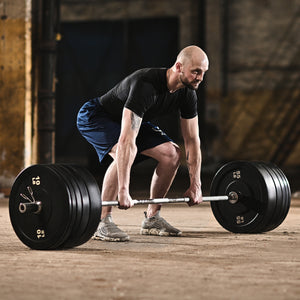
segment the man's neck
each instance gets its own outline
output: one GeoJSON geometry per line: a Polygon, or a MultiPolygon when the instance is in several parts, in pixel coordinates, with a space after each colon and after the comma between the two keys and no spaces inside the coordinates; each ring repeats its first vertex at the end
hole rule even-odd
{"type": "Polygon", "coordinates": [[[178,79],[178,74],[175,72],[174,72],[173,68],[169,68],[166,73],[167,85],[167,87],[170,93],[174,93],[175,92],[179,89],[184,87],[184,86],[178,79]]]}

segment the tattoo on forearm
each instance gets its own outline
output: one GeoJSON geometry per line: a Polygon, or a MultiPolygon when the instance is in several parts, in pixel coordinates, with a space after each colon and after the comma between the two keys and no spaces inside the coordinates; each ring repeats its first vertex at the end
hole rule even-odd
{"type": "Polygon", "coordinates": [[[140,127],[141,119],[142,118],[139,118],[136,114],[132,112],[131,115],[131,128],[134,130],[138,129],[140,127]]]}

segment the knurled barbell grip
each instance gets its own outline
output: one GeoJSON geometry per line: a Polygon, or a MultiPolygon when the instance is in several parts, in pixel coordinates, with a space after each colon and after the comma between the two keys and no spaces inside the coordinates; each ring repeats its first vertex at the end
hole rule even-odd
{"type": "MultiPolygon", "coordinates": [[[[190,198],[184,197],[186,198],[158,198],[154,199],[138,200],[133,200],[134,204],[134,205],[149,204],[155,204],[174,203],[186,203],[190,201],[190,198]]],[[[203,202],[218,201],[226,201],[230,200],[230,196],[204,196],[203,198],[203,202]]],[[[119,202],[117,201],[103,201],[101,206],[119,206],[119,202]]]]}

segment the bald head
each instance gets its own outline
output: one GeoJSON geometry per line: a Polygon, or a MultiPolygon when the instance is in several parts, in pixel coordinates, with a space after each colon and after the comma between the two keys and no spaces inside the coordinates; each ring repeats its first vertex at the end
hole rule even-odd
{"type": "Polygon", "coordinates": [[[172,67],[167,71],[167,84],[170,92],[173,92],[181,88],[186,87],[190,89],[196,90],[202,81],[207,70],[208,70],[209,64],[208,58],[205,52],[200,48],[196,46],[192,45],[185,48],[181,50],[177,57],[176,61],[172,67]]]}
{"type": "Polygon", "coordinates": [[[206,53],[200,48],[196,46],[192,45],[192,46],[185,47],[185,48],[181,50],[177,57],[176,63],[177,61],[183,65],[190,64],[198,64],[206,62],[208,66],[208,59],[206,53]]]}

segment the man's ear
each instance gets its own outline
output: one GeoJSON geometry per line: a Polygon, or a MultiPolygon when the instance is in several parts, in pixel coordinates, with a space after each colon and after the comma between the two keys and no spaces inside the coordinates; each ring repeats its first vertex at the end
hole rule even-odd
{"type": "Polygon", "coordinates": [[[180,62],[176,62],[175,66],[176,70],[177,73],[181,73],[182,71],[182,64],[180,62]]]}

